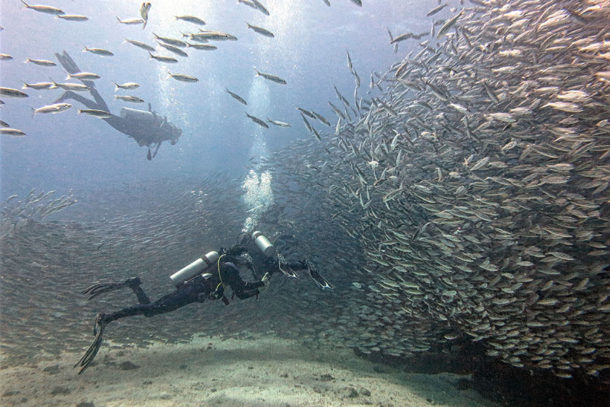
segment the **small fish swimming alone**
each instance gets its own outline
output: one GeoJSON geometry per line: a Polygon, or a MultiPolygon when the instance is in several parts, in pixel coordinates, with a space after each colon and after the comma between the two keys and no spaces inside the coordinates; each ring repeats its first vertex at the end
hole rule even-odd
{"type": "Polygon", "coordinates": [[[143,30],[146,27],[148,19],[149,12],[151,7],[151,3],[149,2],[143,2],[140,8],[140,14],[144,22],[143,26],[143,30]]]}
{"type": "Polygon", "coordinates": [[[155,50],[155,48],[145,43],[135,40],[126,39],[125,41],[140,48],[144,49],[151,52],[155,50]]]}
{"type": "Polygon", "coordinates": [[[168,71],[169,76],[177,80],[184,82],[191,82],[191,83],[200,81],[199,80],[199,79],[193,76],[188,75],[184,74],[173,74],[169,72],[168,71]]]}
{"type": "Polygon", "coordinates": [[[110,51],[105,49],[99,48],[93,48],[85,47],[83,50],[83,52],[88,52],[99,55],[104,56],[113,56],[114,54],[110,51]]]}
{"type": "Polygon", "coordinates": [[[80,114],[85,114],[99,118],[104,119],[112,117],[111,113],[107,111],[96,109],[79,109],[78,112],[80,114]]]}
{"type": "Polygon", "coordinates": [[[260,76],[268,80],[281,84],[287,84],[287,82],[283,79],[275,75],[274,75],[267,73],[259,72],[259,71],[255,69],[256,73],[256,76],[260,76]]]}
{"type": "Polygon", "coordinates": [[[245,105],[247,105],[247,101],[243,98],[237,94],[233,92],[226,88],[226,92],[230,94],[233,98],[237,100],[241,103],[245,105]]]}
{"type": "Polygon", "coordinates": [[[34,114],[40,113],[43,114],[49,114],[47,113],[54,114],[59,113],[69,109],[73,106],[72,105],[68,103],[57,103],[55,104],[47,105],[36,109],[34,110],[34,114]]]}
{"type": "Polygon", "coordinates": [[[29,96],[25,93],[17,89],[10,88],[4,87],[0,87],[0,95],[2,95],[12,97],[27,97],[29,96]]]}
{"type": "Polygon", "coordinates": [[[23,62],[26,63],[32,63],[41,66],[56,66],[56,63],[53,62],[49,60],[38,59],[28,58],[23,62]]]}
{"type": "Polygon", "coordinates": [[[197,17],[190,15],[183,15],[181,16],[175,16],[176,20],[180,20],[189,22],[200,25],[205,25],[206,23],[201,19],[197,17]]]}
{"type": "Polygon", "coordinates": [[[27,4],[24,0],[21,0],[25,7],[36,11],[48,14],[58,15],[65,14],[64,11],[58,8],[52,6],[42,5],[31,5],[27,4]]]}
{"type": "Polygon", "coordinates": [[[158,61],[166,63],[176,63],[179,61],[178,60],[172,57],[161,56],[159,55],[155,55],[150,52],[149,53],[150,57],[158,61]]]}
{"type": "Polygon", "coordinates": [[[259,125],[266,128],[269,128],[269,126],[262,120],[257,117],[251,115],[246,112],[246,116],[259,125]]]}
{"type": "Polygon", "coordinates": [[[63,15],[57,15],[57,17],[65,20],[72,21],[87,21],[88,19],[89,18],[83,15],[77,15],[73,14],[71,15],[65,14],[61,14],[63,15]]]}
{"type": "Polygon", "coordinates": [[[144,20],[140,18],[136,18],[124,19],[125,20],[120,19],[118,16],[116,17],[119,23],[127,25],[132,25],[143,24],[144,22],[144,20]]]}
{"type": "Polygon", "coordinates": [[[135,89],[139,87],[140,86],[138,83],[132,82],[128,82],[121,84],[119,84],[115,82],[113,82],[115,85],[115,91],[117,91],[119,89],[135,89]]]}
{"type": "Polygon", "coordinates": [[[25,136],[27,134],[26,133],[18,129],[6,127],[0,129],[0,134],[3,135],[21,136],[25,136]]]}
{"type": "Polygon", "coordinates": [[[272,38],[274,37],[274,34],[271,32],[261,27],[252,25],[248,23],[246,23],[249,29],[251,29],[257,33],[258,33],[264,36],[272,38]]]}
{"type": "Polygon", "coordinates": [[[137,103],[142,103],[145,101],[144,100],[136,96],[124,95],[114,95],[115,99],[117,99],[128,102],[137,103]]]}
{"type": "Polygon", "coordinates": [[[5,53],[0,53],[0,60],[11,60],[14,58],[10,55],[5,53]]]}

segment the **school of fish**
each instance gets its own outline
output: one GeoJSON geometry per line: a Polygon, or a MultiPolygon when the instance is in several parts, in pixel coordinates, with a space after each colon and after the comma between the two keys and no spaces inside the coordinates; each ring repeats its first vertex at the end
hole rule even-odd
{"type": "MultiPolygon", "coordinates": [[[[337,119],[335,126],[322,114],[298,107],[310,139],[297,141],[259,164],[273,173],[275,205],[264,214],[259,227],[288,252],[297,247],[299,256],[310,256],[336,287],[332,295],[312,289],[305,280],[279,279],[259,302],[233,302],[230,307],[215,304],[149,320],[126,321],[112,340],[142,344],[153,339],[188,340],[196,320],[205,334],[236,335],[258,330],[301,339],[312,344],[323,342],[354,348],[363,353],[407,358],[442,344],[465,339],[483,344],[488,356],[519,368],[549,371],[560,378],[607,375],[610,365],[610,283],[608,276],[610,216],[610,97],[610,36],[608,29],[610,2],[603,0],[517,1],[471,0],[446,19],[435,20],[444,8],[442,3],[427,14],[433,19],[429,33],[390,33],[389,45],[396,48],[405,41],[417,41],[418,49],[382,74],[372,74],[369,87],[377,96],[362,97],[361,78],[347,53],[348,68],[356,84],[350,100],[336,87],[337,100],[328,102],[337,119]]],[[[82,348],[88,339],[82,332],[94,309],[117,306],[115,294],[92,305],[75,296],[75,285],[87,286],[91,280],[119,280],[144,272],[161,293],[168,288],[167,275],[201,254],[201,245],[230,245],[247,210],[240,203],[240,186],[213,178],[163,207],[111,217],[111,222],[63,225],[42,222],[42,215],[72,202],[70,196],[46,205],[48,195],[31,193],[24,200],[7,202],[2,217],[3,270],[24,270],[26,281],[3,276],[3,290],[29,298],[28,309],[21,306],[16,295],[4,300],[0,329],[17,326],[23,331],[3,337],[2,347],[15,351],[47,337],[47,352],[82,348]],[[219,228],[229,232],[221,244],[213,232],[219,228]],[[48,321],[76,321],[55,326],[48,321]]],[[[209,31],[188,34],[189,41],[231,39],[230,34],[209,31]]],[[[256,71],[256,75],[282,85],[281,77],[256,71]]],[[[267,14],[259,1],[238,0],[267,14]]],[[[245,106],[248,101],[227,88],[227,93],[245,106]]],[[[1,88],[2,95],[20,97],[15,89],[1,88]]],[[[268,122],[246,113],[247,117],[264,128],[268,122]]],[[[268,37],[261,26],[251,30],[268,37]]],[[[52,113],[63,107],[47,107],[52,113]]]]}
{"type": "MultiPolygon", "coordinates": [[[[610,37],[608,30],[610,4],[606,1],[473,1],[445,21],[433,22],[426,40],[385,74],[371,76],[370,87],[384,89],[380,97],[359,98],[360,79],[348,54],[348,65],[356,84],[352,102],[337,90],[338,102],[329,102],[338,117],[334,134],[317,130],[303,112],[306,129],[316,138],[274,156],[269,163],[276,185],[298,183],[301,202],[319,202],[291,220],[296,236],[322,229],[323,225],[339,225],[365,255],[362,266],[346,261],[352,274],[358,320],[336,325],[352,327],[343,338],[365,354],[404,356],[428,350],[435,344],[464,339],[484,344],[487,355],[519,368],[546,370],[566,380],[577,375],[598,376],[610,368],[610,282],[608,278],[610,253],[610,126],[609,81],[610,37]]],[[[399,37],[390,35],[390,43],[395,45],[399,37]]]]}

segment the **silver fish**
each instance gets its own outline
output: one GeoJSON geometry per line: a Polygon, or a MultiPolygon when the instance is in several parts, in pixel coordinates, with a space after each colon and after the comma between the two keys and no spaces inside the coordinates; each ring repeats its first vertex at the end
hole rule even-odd
{"type": "Polygon", "coordinates": [[[269,126],[262,120],[257,117],[254,116],[247,113],[246,112],[246,116],[252,120],[254,122],[260,126],[264,127],[265,128],[269,128],[269,126]]]}
{"type": "Polygon", "coordinates": [[[247,27],[260,34],[267,37],[273,38],[274,36],[274,34],[266,29],[265,29],[261,27],[252,25],[248,23],[247,22],[247,27]]]}
{"type": "Polygon", "coordinates": [[[85,114],[93,116],[99,118],[104,119],[112,117],[112,113],[103,110],[95,109],[79,109],[78,112],[80,114],[85,114]]]}
{"type": "Polygon", "coordinates": [[[57,104],[52,104],[43,106],[34,110],[34,114],[49,114],[47,113],[54,114],[59,113],[67,110],[71,108],[72,106],[71,104],[67,103],[55,103],[57,104]]]}
{"type": "Polygon", "coordinates": [[[256,76],[260,76],[268,80],[281,84],[287,84],[287,82],[283,79],[275,75],[274,75],[267,73],[259,72],[258,70],[254,70],[256,71],[256,76]]]}
{"type": "Polygon", "coordinates": [[[191,82],[191,83],[200,81],[199,80],[199,79],[193,76],[188,75],[184,74],[173,74],[168,72],[169,76],[177,80],[184,82],[191,82]]]}
{"type": "Polygon", "coordinates": [[[243,98],[242,97],[226,88],[225,87],[226,92],[235,99],[239,101],[241,103],[245,105],[247,105],[247,101],[243,98]]]}

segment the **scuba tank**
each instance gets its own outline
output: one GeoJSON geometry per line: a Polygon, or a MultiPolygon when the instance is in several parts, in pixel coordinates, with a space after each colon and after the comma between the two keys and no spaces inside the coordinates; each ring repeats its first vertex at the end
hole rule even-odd
{"type": "Polygon", "coordinates": [[[175,285],[178,286],[184,282],[199,274],[201,274],[204,270],[213,265],[218,261],[219,257],[219,253],[215,251],[211,251],[206,254],[180,270],[170,276],[170,278],[175,285]]]}
{"type": "Polygon", "coordinates": [[[259,249],[265,256],[270,257],[275,253],[275,248],[267,238],[259,231],[254,231],[252,234],[252,238],[259,249]]]}
{"type": "Polygon", "coordinates": [[[125,119],[126,119],[135,123],[140,123],[149,121],[154,123],[155,117],[152,112],[148,111],[141,110],[129,108],[122,108],[120,112],[120,116],[125,119]]]}

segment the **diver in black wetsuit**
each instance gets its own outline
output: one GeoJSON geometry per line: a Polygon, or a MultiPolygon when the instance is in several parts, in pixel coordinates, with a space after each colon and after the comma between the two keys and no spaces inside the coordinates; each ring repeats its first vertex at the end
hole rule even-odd
{"type": "Polygon", "coordinates": [[[297,272],[308,271],[314,282],[322,288],[333,288],[330,284],[319,274],[312,263],[307,260],[290,263],[285,262],[284,258],[260,232],[254,232],[252,236],[243,235],[239,244],[228,250],[222,248],[217,252],[211,252],[175,273],[170,277],[176,286],[177,290],[152,302],[140,286],[142,281],[137,277],[128,279],[121,283],[101,283],[93,285],[83,291],[91,299],[101,294],[128,286],[138,298],[138,304],[110,313],[100,313],[96,316],[94,331],[95,339],[84,355],[75,365],[80,367],[79,375],[91,364],[101,345],[103,332],[108,323],[121,318],[138,315],[148,317],[169,312],[195,302],[203,303],[206,299],[215,300],[220,299],[228,306],[229,301],[225,294],[225,288],[230,287],[234,295],[243,300],[254,296],[258,297],[260,290],[268,286],[271,275],[279,272],[295,278],[297,272]],[[239,266],[245,266],[256,276],[260,267],[264,273],[260,280],[253,282],[246,282],[240,277],[239,266]]]}
{"type": "MultiPolygon", "coordinates": [[[[148,149],[147,158],[150,160],[155,157],[163,141],[169,141],[173,146],[182,134],[182,130],[167,121],[165,117],[162,118],[152,111],[149,103],[148,112],[140,110],[125,108],[121,109],[121,115],[117,116],[113,114],[110,117],[102,119],[117,130],[133,138],[141,146],[146,146],[148,149]],[[152,147],[155,152],[150,152],[152,147]]],[[[76,100],[89,108],[110,112],[106,103],[95,88],[94,82],[89,80],[81,80],[81,82],[87,86],[90,93],[94,100],[88,99],[72,91],[68,90],[59,98],[54,102],[57,103],[71,99],[76,100]]],[[[61,54],[55,53],[57,58],[67,72],[73,74],[80,72],[80,69],[66,51],[61,54]]]]}

